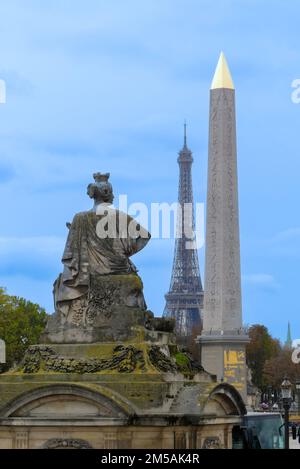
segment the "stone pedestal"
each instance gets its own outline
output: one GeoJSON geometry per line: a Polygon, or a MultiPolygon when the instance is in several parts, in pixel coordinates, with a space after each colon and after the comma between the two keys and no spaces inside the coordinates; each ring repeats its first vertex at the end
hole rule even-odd
{"type": "Polygon", "coordinates": [[[249,340],[248,336],[244,335],[229,335],[213,334],[211,335],[203,335],[198,337],[198,341],[201,345],[201,363],[205,370],[212,374],[216,375],[218,381],[224,381],[234,386],[240,393],[246,402],[247,390],[247,378],[246,355],[245,347],[249,340]]]}
{"type": "Polygon", "coordinates": [[[98,344],[58,344],[38,345],[30,347],[20,368],[0,375],[0,448],[117,448],[121,449],[138,448],[158,449],[163,448],[191,449],[212,447],[229,448],[230,442],[228,435],[234,426],[241,424],[242,416],[246,411],[239,393],[229,384],[219,383],[209,374],[193,365],[186,355],[180,352],[172,340],[172,335],[156,331],[140,331],[138,335],[140,341],[115,342],[98,344]]]}
{"type": "Polygon", "coordinates": [[[147,319],[147,313],[143,293],[143,285],[140,277],[134,273],[126,275],[91,275],[89,291],[80,297],[67,302],[58,303],[56,312],[50,317],[45,331],[42,335],[40,342],[45,343],[62,343],[66,344],[79,343],[92,343],[127,340],[135,338],[135,328],[144,326],[147,319]]]}

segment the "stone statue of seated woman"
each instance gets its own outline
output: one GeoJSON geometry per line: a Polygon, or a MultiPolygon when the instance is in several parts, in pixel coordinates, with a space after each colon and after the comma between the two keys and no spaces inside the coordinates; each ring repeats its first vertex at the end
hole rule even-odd
{"type": "Polygon", "coordinates": [[[143,285],[136,268],[130,259],[132,255],[144,248],[150,238],[150,234],[130,216],[114,208],[112,204],[114,198],[112,186],[109,181],[109,173],[103,174],[97,173],[93,175],[95,182],[88,185],[87,192],[94,201],[94,207],[90,210],[76,214],[71,224],[68,224],[69,232],[62,260],[64,267],[63,271],[58,277],[54,284],[54,297],[55,313],[51,317],[42,338],[43,342],[60,343],[87,343],[103,341],[124,340],[132,336],[134,326],[145,325],[146,317],[146,306],[143,294],[143,285]]]}

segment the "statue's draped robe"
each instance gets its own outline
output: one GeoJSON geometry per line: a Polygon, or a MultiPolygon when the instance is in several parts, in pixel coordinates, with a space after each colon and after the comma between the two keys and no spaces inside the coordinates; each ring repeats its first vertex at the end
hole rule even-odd
{"type": "Polygon", "coordinates": [[[88,293],[89,289],[91,275],[125,274],[137,272],[129,257],[143,248],[150,238],[150,234],[143,229],[144,237],[132,237],[128,235],[120,238],[119,215],[127,218],[125,220],[126,229],[131,222],[137,224],[131,217],[117,210],[110,209],[111,214],[115,216],[117,237],[100,239],[96,231],[97,223],[102,218],[93,211],[79,213],[75,216],[71,225],[62,260],[64,267],[63,273],[59,276],[54,285],[54,300],[56,305],[74,300],[88,293]]]}

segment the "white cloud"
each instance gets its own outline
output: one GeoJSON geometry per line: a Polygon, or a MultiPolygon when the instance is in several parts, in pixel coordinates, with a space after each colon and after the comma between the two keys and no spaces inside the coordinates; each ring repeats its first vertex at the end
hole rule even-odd
{"type": "Polygon", "coordinates": [[[37,236],[35,237],[0,237],[0,275],[11,278],[21,276],[38,281],[47,281],[51,283],[57,274],[61,269],[60,261],[63,253],[64,241],[62,238],[51,236],[37,236]]]}
{"type": "Polygon", "coordinates": [[[281,256],[279,257],[298,259],[300,255],[300,227],[294,227],[288,228],[277,233],[273,236],[264,242],[265,248],[272,256],[276,257],[281,256]]]}
{"type": "Polygon", "coordinates": [[[275,235],[272,239],[273,242],[278,242],[294,240],[295,239],[300,238],[300,227],[294,227],[292,228],[291,228],[281,231],[275,235]]]}
{"type": "Polygon", "coordinates": [[[259,286],[266,287],[274,289],[279,287],[279,285],[273,275],[264,273],[257,273],[253,274],[247,274],[242,276],[242,280],[245,284],[259,286]]]}
{"type": "Polygon", "coordinates": [[[58,237],[54,236],[38,236],[36,237],[0,237],[0,258],[9,256],[12,254],[14,255],[22,253],[26,253],[37,254],[50,257],[54,255],[61,255],[63,247],[64,242],[63,238],[58,237]]]}

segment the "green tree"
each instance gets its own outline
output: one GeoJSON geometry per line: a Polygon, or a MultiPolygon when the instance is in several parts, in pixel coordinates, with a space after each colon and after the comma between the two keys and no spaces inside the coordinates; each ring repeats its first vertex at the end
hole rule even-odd
{"type": "Polygon", "coordinates": [[[40,335],[46,323],[47,317],[45,310],[38,305],[19,297],[8,295],[4,289],[0,287],[0,338],[4,340],[6,344],[6,357],[7,363],[3,366],[0,371],[5,371],[20,361],[29,345],[37,343],[40,335]]]}
{"type": "Polygon", "coordinates": [[[247,364],[252,372],[252,378],[253,384],[257,386],[261,391],[265,390],[268,383],[267,376],[263,372],[266,361],[277,357],[281,352],[281,348],[279,340],[272,338],[267,329],[264,325],[254,324],[249,329],[249,334],[250,342],[246,348],[246,354],[247,364]]]}
{"type": "Polygon", "coordinates": [[[278,356],[273,357],[266,361],[264,366],[263,373],[264,380],[275,389],[280,389],[283,380],[286,375],[291,383],[295,385],[296,380],[300,378],[300,369],[299,364],[293,363],[292,358],[292,350],[284,347],[281,350],[278,356]]]}

